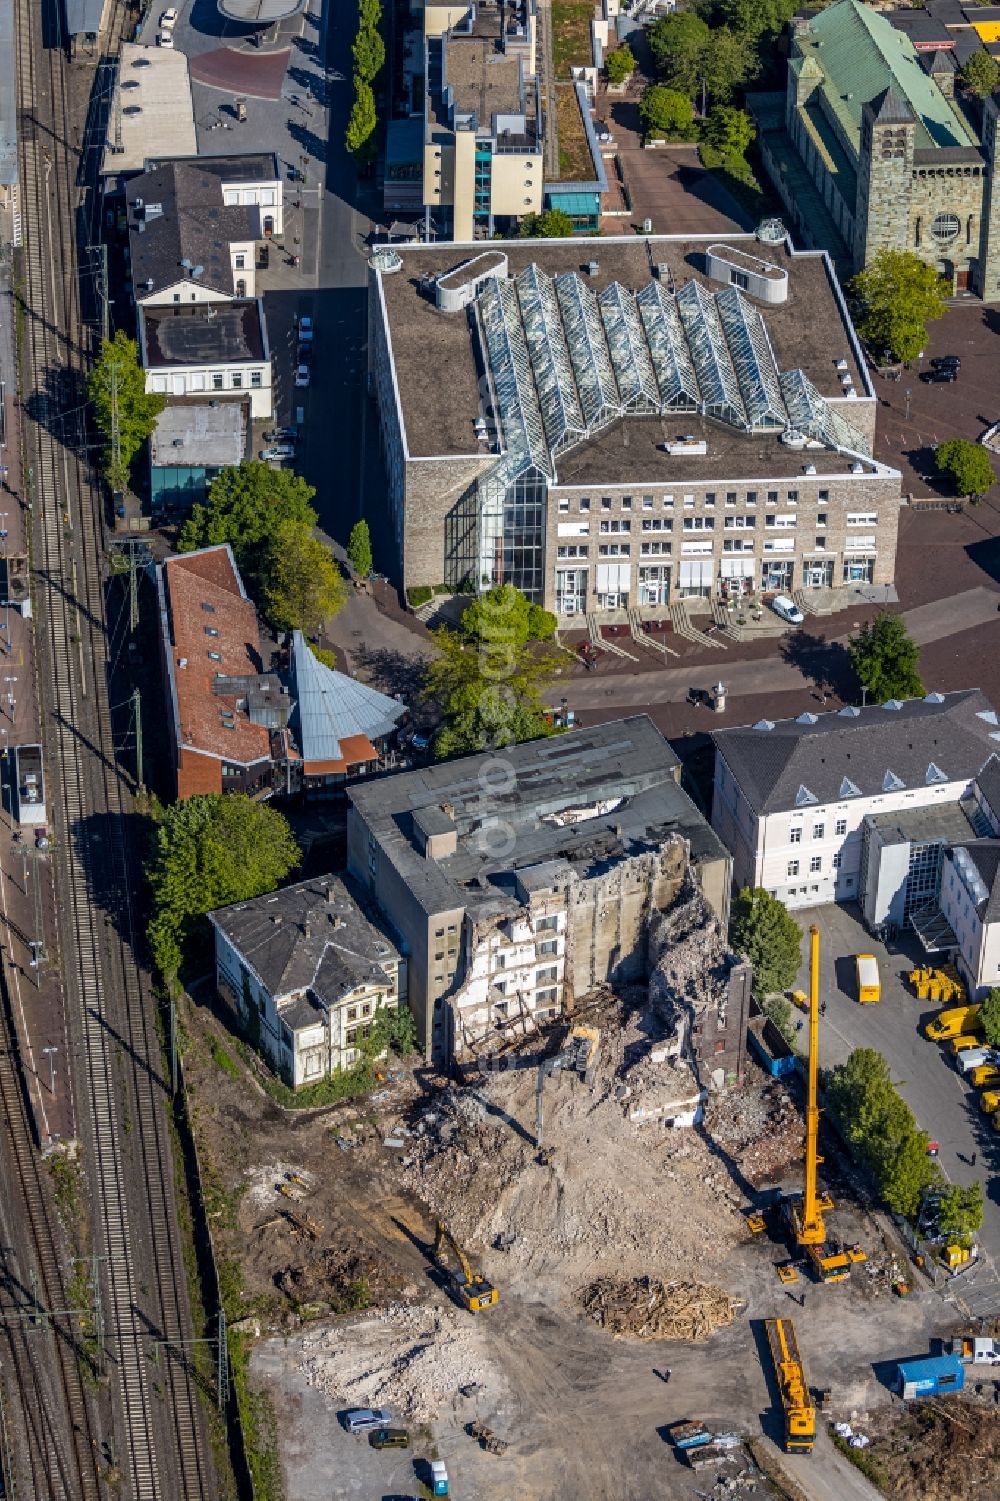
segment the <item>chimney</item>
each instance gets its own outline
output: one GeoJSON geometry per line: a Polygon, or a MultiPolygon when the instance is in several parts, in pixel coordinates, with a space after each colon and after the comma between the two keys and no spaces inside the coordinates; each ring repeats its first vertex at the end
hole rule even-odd
{"type": "Polygon", "coordinates": [[[326,898],[329,905],[334,905],[336,900],[336,892],[334,886],[329,886],[326,890],[326,898]]]}
{"type": "Polygon", "coordinates": [[[308,940],[311,936],[311,925],[308,916],[303,920],[302,927],[303,936],[308,940]]]}

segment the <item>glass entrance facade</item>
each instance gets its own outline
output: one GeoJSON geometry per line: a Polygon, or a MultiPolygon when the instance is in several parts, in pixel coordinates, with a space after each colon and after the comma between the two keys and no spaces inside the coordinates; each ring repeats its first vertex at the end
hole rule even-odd
{"type": "Polygon", "coordinates": [[[803,587],[813,589],[832,587],[833,583],[834,565],[833,559],[806,559],[803,565],[803,587]]]}
{"type": "Polygon", "coordinates": [[[792,561],[776,561],[764,560],[762,572],[762,589],[766,592],[787,592],[792,588],[794,565],[792,561]]]}
{"type": "Polygon", "coordinates": [[[556,613],[561,616],[585,615],[587,610],[588,574],[586,569],[556,570],[556,613]]]}
{"type": "Polygon", "coordinates": [[[639,567],[639,580],[638,599],[639,607],[657,608],[664,607],[669,603],[670,589],[670,565],[665,565],[639,567]]]}

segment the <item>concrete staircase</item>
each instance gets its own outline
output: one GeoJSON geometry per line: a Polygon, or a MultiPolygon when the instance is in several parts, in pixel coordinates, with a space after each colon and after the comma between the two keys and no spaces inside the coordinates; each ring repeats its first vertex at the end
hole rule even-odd
{"type": "Polygon", "coordinates": [[[639,610],[631,606],[628,611],[628,619],[632,638],[640,645],[665,656],[679,657],[679,654],[660,640],[652,633],[646,633],[643,629],[642,619],[639,610]]]}
{"type": "Polygon", "coordinates": [[[600,625],[594,614],[588,613],[586,617],[590,642],[597,649],[633,662],[640,660],[634,654],[626,650],[615,642],[604,638],[601,633],[600,625]]]}
{"type": "Polygon", "coordinates": [[[814,592],[801,589],[793,590],[792,599],[805,616],[817,615],[821,612],[816,609],[814,592]]]}
{"type": "Polygon", "coordinates": [[[674,632],[683,639],[701,647],[708,646],[723,650],[727,650],[727,643],[715,636],[711,636],[695,627],[689,616],[686,603],[682,601],[671,603],[669,608],[670,618],[674,632]]]}

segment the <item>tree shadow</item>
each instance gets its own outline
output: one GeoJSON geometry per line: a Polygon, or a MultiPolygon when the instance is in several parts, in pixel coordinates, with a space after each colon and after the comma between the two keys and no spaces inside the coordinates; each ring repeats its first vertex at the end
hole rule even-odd
{"type": "Polygon", "coordinates": [[[398,695],[411,707],[422,698],[425,662],[422,658],[409,656],[393,648],[370,648],[366,645],[361,644],[352,650],[356,666],[362,669],[373,686],[390,696],[398,695]]]}
{"type": "Polygon", "coordinates": [[[318,163],[325,163],[328,155],[328,141],[303,124],[296,121],[289,123],[288,134],[312,160],[318,163]]]}
{"type": "MultiPolygon", "coordinates": [[[[308,95],[310,100],[320,107],[325,107],[328,101],[328,90],[327,83],[323,75],[298,67],[292,66],[287,70],[286,78],[300,90],[308,95]]],[[[294,98],[290,102],[295,103],[294,98]]]]}
{"type": "Polygon", "coordinates": [[[857,683],[847,647],[841,643],[810,634],[807,630],[801,629],[781,639],[781,656],[786,663],[795,668],[814,686],[821,701],[827,696],[835,696],[843,700],[857,692],[857,683]]]}

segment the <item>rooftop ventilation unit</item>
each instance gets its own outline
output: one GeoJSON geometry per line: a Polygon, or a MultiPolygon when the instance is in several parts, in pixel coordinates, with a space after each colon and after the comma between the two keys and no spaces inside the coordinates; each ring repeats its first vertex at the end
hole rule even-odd
{"type": "Polygon", "coordinates": [[[818,723],[818,716],[809,712],[805,712],[797,717],[795,722],[804,725],[811,725],[818,723]]]}
{"type": "Polygon", "coordinates": [[[753,725],[753,729],[760,731],[772,731],[775,727],[774,722],[766,719],[761,719],[753,725]]]}
{"type": "Polygon", "coordinates": [[[600,266],[600,262],[593,260],[588,262],[586,268],[588,276],[595,277],[599,274],[600,266]]]}
{"type": "Polygon", "coordinates": [[[807,475],[816,475],[817,471],[816,466],[810,463],[804,466],[804,473],[807,475]]]}
{"type": "Polygon", "coordinates": [[[859,717],[861,712],[857,706],[846,706],[838,711],[839,717],[850,717],[852,718],[859,717]]]}
{"type": "Polygon", "coordinates": [[[886,701],[882,706],[886,711],[895,712],[901,710],[902,706],[902,702],[897,699],[893,698],[886,701]]]}
{"type": "Polygon", "coordinates": [[[864,474],[864,465],[859,461],[854,461],[851,465],[851,474],[864,474]]]}
{"type": "Polygon", "coordinates": [[[933,691],[925,695],[924,702],[932,704],[942,704],[945,700],[944,695],[937,691],[933,691]]]}

